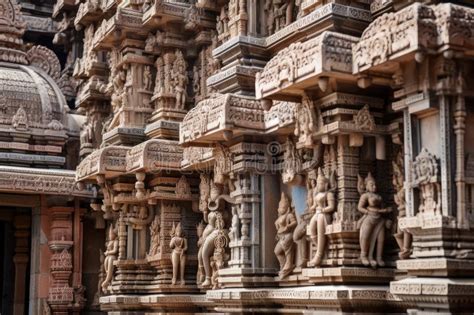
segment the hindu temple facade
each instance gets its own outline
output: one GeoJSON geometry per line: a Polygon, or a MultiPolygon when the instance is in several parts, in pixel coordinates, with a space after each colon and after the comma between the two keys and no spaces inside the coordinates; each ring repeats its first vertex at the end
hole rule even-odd
{"type": "Polygon", "coordinates": [[[474,81],[474,1],[324,0],[59,0],[55,2],[0,0],[0,231],[2,240],[1,314],[108,314],[217,313],[226,314],[259,313],[323,314],[368,313],[452,314],[470,312],[474,303],[474,127],[474,81]]]}

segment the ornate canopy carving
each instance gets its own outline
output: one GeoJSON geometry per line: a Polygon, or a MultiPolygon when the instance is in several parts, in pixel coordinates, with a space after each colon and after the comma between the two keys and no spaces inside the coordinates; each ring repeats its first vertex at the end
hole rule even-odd
{"type": "Polygon", "coordinates": [[[387,71],[382,66],[389,62],[400,61],[412,54],[417,52],[424,53],[434,53],[449,50],[459,50],[471,56],[474,52],[474,39],[471,26],[474,19],[474,9],[455,5],[449,3],[432,6],[416,3],[397,12],[384,14],[375,20],[363,33],[361,38],[353,48],[353,72],[358,73],[368,70],[387,71]]]}
{"type": "Polygon", "coordinates": [[[272,132],[294,122],[294,117],[295,103],[280,103],[271,111],[264,111],[261,102],[252,99],[230,94],[217,94],[212,97],[201,102],[186,115],[180,126],[180,144],[187,145],[191,145],[194,143],[212,143],[218,140],[227,140],[237,135],[246,134],[263,134],[272,132]]]}
{"type": "Polygon", "coordinates": [[[137,171],[153,172],[166,169],[167,170],[179,170],[182,158],[183,150],[179,145],[177,141],[158,139],[152,139],[138,145],[129,150],[126,155],[126,168],[127,172],[139,172],[137,171]]]}
{"type": "Polygon", "coordinates": [[[353,44],[357,42],[357,38],[342,34],[331,32],[325,32],[315,38],[302,43],[301,42],[293,43],[288,47],[281,50],[267,63],[262,72],[257,74],[256,83],[256,95],[258,99],[264,98],[283,99],[288,99],[288,97],[300,97],[304,88],[314,85],[315,79],[319,77],[331,75],[345,77],[349,79],[352,67],[352,53],[351,48],[353,44]]]}
{"type": "Polygon", "coordinates": [[[76,172],[76,181],[82,181],[95,178],[98,175],[104,175],[107,177],[113,177],[126,172],[126,154],[131,148],[119,146],[110,146],[95,151],[86,157],[78,166],[76,172]]]}

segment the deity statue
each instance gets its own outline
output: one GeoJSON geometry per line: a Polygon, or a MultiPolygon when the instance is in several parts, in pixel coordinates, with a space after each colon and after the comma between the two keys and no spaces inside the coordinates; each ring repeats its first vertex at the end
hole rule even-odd
{"type": "Polygon", "coordinates": [[[278,210],[278,217],[275,222],[275,226],[277,231],[277,243],[274,250],[275,255],[276,255],[280,265],[279,277],[282,279],[289,275],[294,270],[294,250],[293,233],[297,223],[296,217],[289,200],[285,193],[282,192],[278,210]]]}
{"type": "Polygon", "coordinates": [[[153,256],[157,255],[160,251],[160,216],[156,215],[150,226],[150,245],[149,249],[148,256],[153,256]]]}
{"type": "Polygon", "coordinates": [[[101,284],[102,290],[105,294],[107,292],[107,288],[111,282],[113,277],[114,261],[117,260],[119,245],[118,239],[117,238],[117,234],[112,224],[111,224],[109,228],[109,232],[108,239],[106,247],[106,251],[104,253],[105,258],[104,261],[104,269],[106,274],[105,279],[101,284]]]}
{"type": "Polygon", "coordinates": [[[384,267],[385,263],[382,258],[383,254],[383,249],[385,237],[385,229],[388,222],[382,215],[392,211],[392,208],[382,208],[382,197],[376,193],[376,182],[370,172],[365,179],[365,180],[358,176],[358,189],[361,196],[360,197],[358,205],[358,209],[363,215],[358,224],[360,231],[359,237],[361,250],[361,260],[364,266],[370,265],[375,268],[377,266],[384,267]],[[373,258],[375,249],[376,259],[373,258]]]}
{"type": "Polygon", "coordinates": [[[188,82],[188,78],[186,72],[186,62],[181,51],[176,49],[176,58],[173,64],[172,75],[173,82],[175,87],[176,97],[176,108],[182,110],[185,108],[186,98],[186,87],[188,82]]]}
{"type": "Polygon", "coordinates": [[[181,226],[181,223],[179,223],[175,226],[174,222],[171,233],[170,247],[172,250],[171,258],[173,269],[172,285],[176,285],[178,274],[179,273],[180,280],[180,285],[185,285],[185,276],[186,252],[188,247],[187,240],[184,236],[181,226]]]}
{"type": "Polygon", "coordinates": [[[325,234],[327,225],[332,224],[332,214],[336,209],[336,201],[333,191],[335,187],[335,179],[333,175],[331,181],[325,176],[321,168],[319,168],[317,178],[314,170],[309,173],[312,197],[312,204],[310,207],[310,212],[314,213],[309,223],[310,237],[312,242],[317,248],[316,253],[312,260],[309,263],[310,266],[320,266],[325,252],[327,238],[325,234]]]}

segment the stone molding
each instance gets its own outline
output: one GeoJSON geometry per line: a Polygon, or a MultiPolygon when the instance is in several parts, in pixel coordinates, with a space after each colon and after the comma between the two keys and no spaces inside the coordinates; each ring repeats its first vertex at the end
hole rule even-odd
{"type": "Polygon", "coordinates": [[[278,52],[265,66],[263,70],[256,75],[256,95],[257,99],[269,97],[274,97],[278,94],[288,94],[294,97],[299,95],[298,90],[302,90],[306,86],[313,84],[316,79],[322,76],[336,76],[345,77],[349,79],[352,77],[352,45],[358,41],[356,37],[327,31],[313,39],[303,42],[294,43],[278,52]],[[293,88],[294,85],[298,85],[298,89],[293,88]]]}
{"type": "Polygon", "coordinates": [[[0,191],[5,192],[44,194],[68,196],[93,197],[93,191],[86,189],[79,189],[76,184],[74,171],[58,170],[25,168],[10,166],[0,166],[0,191]]]}
{"type": "Polygon", "coordinates": [[[267,134],[294,122],[294,112],[296,103],[284,102],[274,106],[271,111],[264,111],[262,104],[256,100],[231,94],[215,94],[214,96],[198,103],[197,106],[188,112],[180,126],[180,144],[185,145],[190,145],[196,142],[202,142],[211,143],[217,139],[229,138],[244,134],[267,134]]]}
{"type": "Polygon", "coordinates": [[[429,54],[438,53],[450,50],[462,52],[469,55],[473,55],[474,39],[471,29],[468,25],[472,24],[474,20],[474,9],[448,3],[430,6],[419,3],[415,3],[395,13],[386,13],[378,18],[365,30],[357,44],[353,48],[353,70],[355,74],[370,70],[383,70],[382,66],[388,62],[399,61],[414,53],[429,54]]]}

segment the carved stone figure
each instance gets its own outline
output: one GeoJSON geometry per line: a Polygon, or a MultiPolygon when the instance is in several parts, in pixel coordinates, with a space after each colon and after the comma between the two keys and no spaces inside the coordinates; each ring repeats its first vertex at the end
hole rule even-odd
{"type": "Polygon", "coordinates": [[[156,215],[150,226],[149,231],[150,229],[150,245],[148,253],[148,256],[152,257],[156,255],[160,252],[160,225],[161,221],[159,215],[156,215]]]}
{"type": "Polygon", "coordinates": [[[230,241],[238,241],[240,236],[239,234],[240,230],[240,222],[237,211],[235,208],[232,211],[232,218],[231,227],[229,231],[229,237],[230,241]]]}
{"type": "Polygon", "coordinates": [[[175,227],[174,222],[171,233],[170,248],[172,249],[171,258],[173,269],[172,285],[176,285],[179,275],[179,284],[184,286],[185,282],[185,276],[186,256],[186,252],[188,248],[187,239],[184,237],[183,232],[181,227],[181,223],[178,223],[175,227]]]}
{"type": "MultiPolygon", "coordinates": [[[[203,237],[203,233],[205,228],[205,224],[202,222],[198,222],[200,223],[196,226],[196,230],[198,239],[197,243],[198,249],[198,258],[202,255],[202,246],[204,241],[203,237]]],[[[198,270],[197,268],[196,282],[199,286],[203,281],[203,279],[205,274],[204,267],[202,263],[202,260],[198,259],[198,270]]]]}
{"type": "Polygon", "coordinates": [[[177,49],[175,55],[176,58],[173,64],[172,76],[173,84],[175,89],[176,95],[176,108],[182,110],[185,108],[186,98],[186,87],[188,82],[188,78],[186,72],[186,62],[181,51],[177,49]]]}
{"type": "Polygon", "coordinates": [[[321,168],[319,168],[317,178],[314,170],[308,174],[310,179],[312,191],[312,204],[309,211],[314,213],[310,221],[309,226],[310,236],[311,240],[317,249],[315,255],[308,264],[311,266],[319,266],[321,263],[325,252],[326,244],[326,236],[325,234],[327,225],[332,224],[332,214],[336,209],[336,202],[334,194],[332,191],[335,187],[335,180],[333,175],[331,182],[324,174],[321,168]]]}
{"type": "MultiPolygon", "coordinates": [[[[394,161],[392,161],[393,172],[392,179],[392,183],[395,190],[394,199],[396,205],[398,209],[398,219],[402,218],[406,216],[406,206],[405,195],[404,182],[403,157],[401,149],[396,156],[394,161]]],[[[398,223],[396,233],[394,236],[400,249],[399,255],[400,259],[406,259],[410,257],[411,251],[411,234],[406,231],[401,230],[398,223]]]]}
{"type": "Polygon", "coordinates": [[[301,166],[301,160],[299,155],[292,140],[288,139],[288,140],[285,144],[285,149],[283,161],[282,180],[284,183],[288,183],[294,180],[295,177],[300,170],[301,166]]]}
{"type": "Polygon", "coordinates": [[[164,93],[165,79],[164,64],[164,60],[162,56],[159,56],[156,61],[155,63],[157,71],[157,73],[155,79],[154,95],[158,95],[162,93],[164,93]]]}
{"type": "Polygon", "coordinates": [[[265,4],[265,8],[267,16],[267,26],[268,34],[270,35],[278,31],[293,22],[293,18],[294,0],[267,0],[265,4]]]}
{"type": "MultiPolygon", "coordinates": [[[[201,279],[198,280],[202,283],[202,287],[209,287],[213,284],[211,277],[213,273],[211,266],[211,257],[215,254],[216,244],[221,237],[222,239],[223,227],[223,220],[222,213],[216,209],[212,208],[208,214],[207,219],[207,224],[203,232],[202,237],[203,241],[198,253],[198,260],[199,266],[202,266],[201,273],[201,279]]],[[[224,236],[226,239],[227,235],[224,236]]]]}
{"type": "Polygon", "coordinates": [[[423,148],[413,163],[414,175],[414,181],[421,191],[420,198],[419,213],[434,214],[440,213],[441,201],[441,195],[438,171],[438,163],[436,157],[425,148],[423,148]]]}
{"type": "Polygon", "coordinates": [[[294,256],[295,248],[293,240],[293,232],[297,224],[295,213],[290,204],[290,202],[286,194],[282,193],[278,209],[278,217],[275,222],[275,226],[277,231],[277,243],[275,247],[274,252],[278,259],[280,266],[279,278],[282,279],[289,275],[293,270],[295,266],[294,263],[294,256]]]}
{"type": "Polygon", "coordinates": [[[306,147],[311,147],[313,144],[313,133],[319,129],[322,125],[318,119],[321,117],[317,117],[311,100],[309,96],[305,95],[302,100],[302,104],[298,106],[295,114],[296,118],[296,121],[294,133],[298,138],[298,143],[306,147]]]}
{"type": "Polygon", "coordinates": [[[387,222],[383,215],[392,211],[392,208],[382,208],[382,197],[376,193],[377,189],[376,182],[370,172],[364,180],[361,176],[358,176],[358,186],[360,197],[358,205],[358,209],[363,215],[357,224],[360,229],[359,239],[361,250],[361,263],[366,266],[370,265],[374,268],[378,266],[382,267],[386,265],[383,259],[383,253],[385,237],[385,230],[387,222]],[[376,257],[374,260],[374,250],[376,257]]]}
{"type": "Polygon", "coordinates": [[[151,89],[152,79],[152,75],[151,71],[150,66],[146,66],[144,67],[143,82],[143,86],[145,90],[150,91],[151,89]]]}
{"type": "Polygon", "coordinates": [[[109,232],[106,250],[104,253],[105,257],[104,264],[105,274],[106,272],[105,280],[101,283],[102,290],[105,294],[107,291],[107,289],[111,282],[113,277],[114,266],[114,262],[118,257],[119,247],[119,243],[117,238],[117,234],[112,224],[111,224],[109,228],[109,232]]]}

